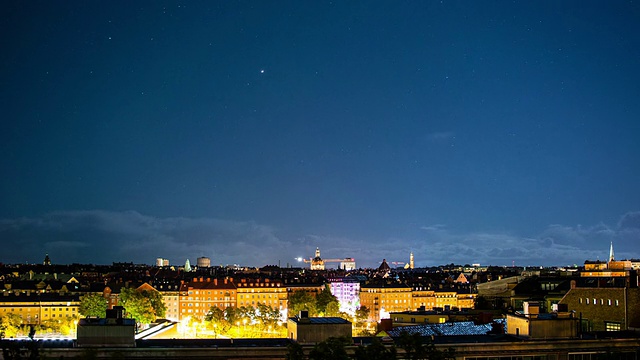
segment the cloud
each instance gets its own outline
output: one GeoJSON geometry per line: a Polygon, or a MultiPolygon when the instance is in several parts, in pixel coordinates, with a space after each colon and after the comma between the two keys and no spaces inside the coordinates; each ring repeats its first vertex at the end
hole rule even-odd
{"type": "Polygon", "coordinates": [[[244,261],[243,265],[254,265],[258,266],[277,263],[278,257],[287,252],[291,244],[282,241],[276,236],[273,228],[248,221],[244,222],[205,218],[159,218],[143,215],[134,211],[118,212],[93,210],[55,212],[36,218],[5,219],[0,221],[0,238],[5,249],[0,260],[7,263],[40,262],[47,252],[53,261],[59,263],[90,263],[107,264],[120,261],[152,264],[157,257],[168,258],[172,264],[183,264],[187,258],[194,264],[197,257],[209,256],[214,264],[229,264],[244,261]]]}
{"type": "Polygon", "coordinates": [[[425,234],[415,242],[414,248],[419,250],[416,260],[420,266],[441,264],[445,262],[451,262],[459,264],[472,263],[479,263],[487,265],[525,265],[558,266],[574,264],[581,264],[586,260],[605,260],[608,256],[609,243],[613,242],[616,249],[616,258],[639,258],[635,243],[640,237],[640,230],[629,224],[637,224],[629,220],[617,229],[601,223],[593,226],[571,226],[552,224],[535,236],[525,236],[494,232],[474,232],[462,233],[449,230],[442,226],[425,226],[421,228],[425,234]]]}
{"type": "MultiPolygon", "coordinates": [[[[93,210],[53,212],[37,218],[0,219],[0,240],[5,250],[0,255],[0,262],[8,263],[41,262],[45,254],[49,254],[54,263],[86,263],[109,264],[113,262],[130,262],[152,264],[157,257],[169,258],[171,264],[182,265],[187,258],[194,264],[197,257],[204,256],[211,258],[213,264],[239,264],[245,266],[260,266],[271,264],[305,266],[294,261],[296,257],[311,258],[318,246],[324,259],[355,258],[358,267],[377,267],[384,258],[389,262],[409,262],[409,252],[414,252],[416,266],[435,266],[448,263],[467,264],[541,266],[581,264],[586,260],[605,260],[608,256],[609,243],[613,240],[617,259],[640,258],[636,245],[640,237],[640,229],[637,222],[640,212],[631,212],[624,215],[614,228],[601,223],[592,226],[552,224],[531,237],[503,232],[458,231],[442,224],[421,226],[413,237],[357,238],[323,234],[308,234],[288,239],[281,238],[273,227],[251,221],[234,221],[210,218],[189,218],[181,217],[161,218],[144,215],[134,211],[120,212],[93,210]]],[[[340,263],[329,263],[330,267],[337,267],[340,263]]]]}

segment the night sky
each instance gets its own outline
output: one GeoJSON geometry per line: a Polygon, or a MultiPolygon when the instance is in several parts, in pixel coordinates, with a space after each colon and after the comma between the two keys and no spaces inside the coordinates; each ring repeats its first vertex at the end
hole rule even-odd
{"type": "Polygon", "coordinates": [[[567,265],[607,258],[611,240],[618,259],[640,257],[640,2],[628,1],[292,1],[104,1],[4,1],[0,6],[0,263],[40,263],[47,252],[54,263],[110,263],[117,261],[152,264],[160,256],[177,265],[206,255],[215,264],[300,266],[295,257],[310,257],[318,246],[325,258],[355,257],[358,267],[378,266],[382,260],[406,262],[413,250],[417,266],[480,263],[484,265],[567,265]]]}

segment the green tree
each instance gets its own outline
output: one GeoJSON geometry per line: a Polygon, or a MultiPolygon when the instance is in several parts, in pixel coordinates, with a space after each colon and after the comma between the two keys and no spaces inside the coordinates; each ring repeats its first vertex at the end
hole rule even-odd
{"type": "Polygon", "coordinates": [[[259,303],[256,310],[256,320],[263,330],[270,327],[275,328],[277,323],[281,319],[280,312],[277,308],[272,307],[265,304],[259,303]]]}
{"type": "Polygon", "coordinates": [[[361,306],[361,307],[357,309],[355,313],[355,317],[357,322],[361,322],[363,323],[368,321],[369,319],[370,313],[370,309],[369,309],[365,306],[361,306]]]}
{"type": "Polygon", "coordinates": [[[166,307],[163,302],[161,294],[156,291],[149,291],[145,290],[139,291],[135,289],[123,288],[120,295],[120,299],[127,313],[133,317],[138,323],[147,324],[152,322],[157,318],[165,317],[166,307]]]}
{"type": "Polygon", "coordinates": [[[388,347],[384,345],[378,337],[374,337],[371,344],[365,347],[364,346],[360,346],[356,349],[355,354],[355,360],[393,360],[397,359],[397,352],[394,345],[388,347]]]}
{"type": "Polygon", "coordinates": [[[107,300],[101,294],[97,293],[90,293],[82,296],[79,308],[79,312],[81,316],[88,317],[93,317],[104,318],[106,315],[107,304],[107,300]]]}
{"type": "Polygon", "coordinates": [[[309,354],[309,360],[349,360],[350,358],[347,354],[345,347],[352,344],[352,339],[345,337],[332,337],[324,341],[316,344],[309,354]]]}
{"type": "Polygon", "coordinates": [[[331,304],[338,305],[339,310],[339,303],[336,297],[331,293],[328,284],[324,290],[319,293],[316,297],[316,307],[318,314],[326,316],[327,309],[331,304]]]}
{"type": "Polygon", "coordinates": [[[209,311],[205,317],[205,321],[207,321],[214,330],[216,334],[226,334],[229,330],[231,328],[231,324],[225,319],[225,311],[215,306],[212,306],[209,311]]]}
{"type": "Polygon", "coordinates": [[[22,318],[18,315],[13,313],[9,313],[0,317],[0,329],[4,334],[5,338],[15,337],[18,333],[20,331],[20,327],[22,323],[22,318]]]}
{"type": "Polygon", "coordinates": [[[295,291],[289,295],[288,300],[288,312],[289,316],[294,316],[298,314],[301,310],[306,310],[309,312],[309,316],[317,316],[318,312],[317,311],[315,298],[306,291],[295,291]]]}

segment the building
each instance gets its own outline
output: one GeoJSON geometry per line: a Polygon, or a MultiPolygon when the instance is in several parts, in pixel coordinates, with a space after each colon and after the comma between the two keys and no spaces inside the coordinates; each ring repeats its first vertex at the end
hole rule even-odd
{"type": "Polygon", "coordinates": [[[288,338],[301,343],[315,343],[324,341],[332,337],[346,337],[351,338],[352,334],[352,323],[342,318],[334,317],[308,317],[307,311],[302,311],[298,316],[289,318],[287,324],[288,338]]]}
{"type": "Polygon", "coordinates": [[[574,313],[570,313],[565,311],[552,313],[540,313],[539,305],[535,302],[526,302],[524,313],[507,314],[507,334],[534,339],[539,339],[578,338],[578,318],[576,318],[574,313]]]}
{"type": "Polygon", "coordinates": [[[169,265],[169,260],[164,258],[157,258],[156,261],[156,266],[159,267],[168,267],[169,265]]]}
{"type": "Polygon", "coordinates": [[[77,327],[77,347],[135,347],[135,331],[136,325],[134,319],[128,319],[123,317],[124,308],[120,307],[115,308],[107,311],[107,316],[103,319],[85,318],[79,320],[77,327]]]}
{"type": "Polygon", "coordinates": [[[67,295],[50,293],[30,294],[18,294],[5,292],[0,298],[0,317],[11,313],[20,316],[24,324],[40,325],[43,321],[54,320],[60,320],[77,317],[79,316],[80,295],[67,295]]]}
{"type": "Polygon", "coordinates": [[[210,258],[206,257],[200,257],[198,258],[197,259],[197,267],[200,268],[207,268],[211,266],[211,262],[210,258]]]}
{"type": "Polygon", "coordinates": [[[400,312],[412,309],[412,288],[404,284],[394,283],[380,283],[378,284],[362,284],[360,288],[360,302],[361,306],[366,306],[370,311],[370,320],[377,321],[384,318],[389,318],[389,312],[400,312]]]}
{"type": "Polygon", "coordinates": [[[360,307],[360,300],[359,296],[360,290],[360,282],[358,279],[350,277],[337,278],[329,279],[329,288],[331,292],[337,299],[340,305],[340,311],[354,316],[356,310],[360,307]]]}
{"type": "Polygon", "coordinates": [[[179,316],[181,320],[192,317],[203,319],[209,311],[210,308],[215,306],[223,310],[229,307],[235,307],[237,302],[237,287],[232,278],[216,279],[204,278],[194,278],[191,282],[182,283],[179,293],[179,316]]]}
{"type": "Polygon", "coordinates": [[[274,281],[267,279],[241,279],[237,284],[237,298],[236,307],[251,307],[256,308],[259,304],[263,304],[279,310],[282,314],[286,314],[287,308],[287,296],[288,298],[287,288],[279,281],[274,281]]]}
{"type": "Polygon", "coordinates": [[[180,318],[180,309],[179,305],[180,297],[180,288],[181,284],[179,280],[172,280],[164,279],[166,280],[154,282],[154,288],[162,295],[163,303],[165,304],[166,310],[165,318],[174,321],[178,321],[180,318]]]}
{"type": "Polygon", "coordinates": [[[575,311],[577,316],[581,322],[581,331],[613,331],[626,330],[632,328],[640,328],[640,288],[612,287],[606,288],[576,287],[574,282],[573,286],[567,293],[558,304],[565,304],[569,311],[575,311]]]}
{"type": "Polygon", "coordinates": [[[320,251],[318,247],[316,249],[314,258],[311,260],[311,264],[310,269],[313,270],[325,270],[325,264],[321,257],[320,256],[320,251]]]}

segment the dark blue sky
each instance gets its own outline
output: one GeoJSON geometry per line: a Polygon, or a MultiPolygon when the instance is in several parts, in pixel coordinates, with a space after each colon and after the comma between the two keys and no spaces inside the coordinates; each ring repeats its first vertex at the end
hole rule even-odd
{"type": "Polygon", "coordinates": [[[452,262],[503,265],[563,265],[607,258],[609,242],[613,240],[618,258],[640,258],[640,211],[640,3],[625,1],[375,2],[228,1],[224,2],[38,2],[8,1],[0,5],[0,108],[0,241],[4,244],[0,262],[40,262],[46,252],[57,263],[131,261],[151,264],[159,256],[177,264],[206,255],[216,264],[237,263],[256,266],[293,262],[296,256],[309,257],[318,245],[326,258],[355,257],[360,266],[375,266],[383,259],[406,262],[412,250],[420,267],[452,262]]]}

